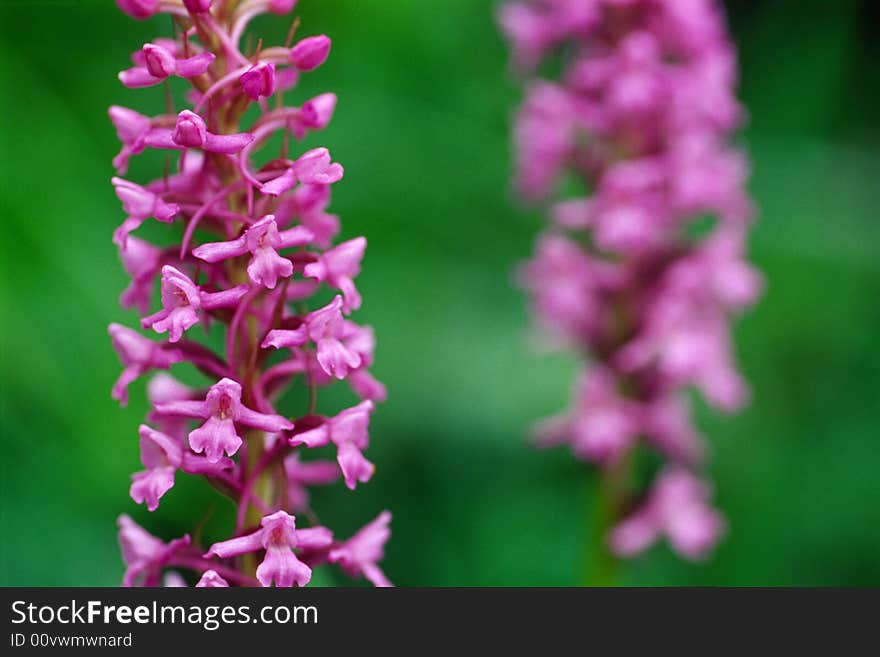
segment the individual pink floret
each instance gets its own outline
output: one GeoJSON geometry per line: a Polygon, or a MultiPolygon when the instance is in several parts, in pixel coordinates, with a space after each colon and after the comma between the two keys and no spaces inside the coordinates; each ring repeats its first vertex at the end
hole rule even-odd
{"type": "Polygon", "coordinates": [[[250,278],[255,284],[274,289],[279,278],[290,278],[293,272],[293,262],[277,254],[279,250],[308,244],[313,238],[311,231],[303,226],[298,226],[279,232],[274,215],[267,215],[248,228],[240,238],[226,242],[205,243],[192,251],[195,257],[210,263],[215,263],[250,252],[252,256],[247,271],[250,278]]]}
{"type": "Polygon", "coordinates": [[[152,328],[158,333],[168,333],[170,342],[176,342],[180,340],[184,332],[199,322],[199,311],[204,310],[208,311],[234,306],[247,291],[247,286],[242,285],[220,292],[207,292],[201,289],[185,274],[172,266],[168,265],[162,267],[161,294],[163,309],[142,319],[142,325],[144,329],[152,328]]]}
{"type": "Polygon", "coordinates": [[[328,529],[321,527],[298,529],[295,524],[295,517],[282,510],[262,518],[260,529],[250,534],[213,544],[205,555],[205,558],[219,557],[224,559],[256,551],[265,550],[265,555],[256,572],[257,578],[265,588],[274,584],[279,587],[304,586],[311,580],[312,569],[300,560],[295,553],[294,549],[313,550],[327,549],[332,543],[332,534],[328,529]]]}
{"type": "Polygon", "coordinates": [[[204,52],[185,58],[176,57],[175,53],[161,45],[152,43],[143,45],[142,56],[143,65],[130,68],[120,72],[119,79],[127,87],[133,88],[153,86],[159,84],[171,76],[186,78],[196,77],[204,74],[215,59],[214,53],[204,52]]]}
{"type": "Polygon", "coordinates": [[[220,461],[224,452],[229,456],[233,456],[238,450],[242,443],[234,425],[238,424],[268,432],[276,432],[293,429],[293,423],[280,415],[259,413],[245,406],[241,401],[242,388],[238,382],[225,377],[210,388],[204,401],[182,400],[156,404],[155,408],[157,412],[168,415],[175,415],[206,420],[203,425],[189,433],[189,445],[195,453],[204,453],[210,463],[216,463],[220,461]]]}
{"type": "Polygon", "coordinates": [[[368,428],[371,413],[375,405],[368,400],[343,411],[334,417],[328,418],[318,427],[292,436],[289,443],[294,446],[304,445],[310,448],[325,446],[331,443],[337,447],[337,459],[347,487],[354,490],[358,482],[367,483],[375,471],[375,466],[363,456],[363,450],[367,448],[369,443],[368,428]]]}
{"type": "Polygon", "coordinates": [[[392,517],[390,511],[383,511],[379,516],[361,529],[352,537],[329,552],[328,560],[332,563],[337,563],[352,577],[364,577],[376,587],[389,587],[393,586],[378,564],[384,557],[384,547],[390,537],[391,532],[389,527],[392,517]]]}

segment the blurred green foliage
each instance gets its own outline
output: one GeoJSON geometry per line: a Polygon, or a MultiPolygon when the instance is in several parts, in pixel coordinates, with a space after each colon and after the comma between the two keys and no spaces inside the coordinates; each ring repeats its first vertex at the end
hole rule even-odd
{"type": "MultiPolygon", "coordinates": [[[[318,138],[347,169],[332,206],[343,217],[345,236],[367,234],[370,244],[360,284],[366,302],[357,319],[375,326],[379,340],[376,372],[389,386],[390,399],[373,418],[371,458],[379,465],[374,481],[352,493],[340,487],[319,491],[315,503],[325,522],[344,536],[388,506],[395,512],[386,565],[390,578],[403,585],[569,585],[578,583],[596,537],[589,521],[596,479],[564,452],[537,453],[525,444],[526,426],[565,405],[575,366],[569,356],[537,354],[529,341],[523,295],[512,286],[511,267],[529,254],[541,216],[518,208],[509,191],[509,118],[520,93],[506,70],[506,49],[493,23],[491,2],[474,0],[301,0],[302,34],[328,33],[334,40],[332,57],[289,98],[295,103],[319,91],[334,90],[340,99],[335,120],[318,138]]],[[[880,585],[880,251],[877,226],[880,203],[880,73],[874,2],[730,2],[731,23],[743,60],[742,96],[752,117],[742,139],[754,160],[753,192],[762,210],[751,251],[770,282],[765,299],[737,326],[738,353],[754,389],[753,404],[739,416],[725,417],[700,407],[700,424],[713,446],[717,500],[729,517],[732,532],[712,560],[702,566],[680,562],[663,546],[622,568],[621,583],[644,585],[880,585]]],[[[122,574],[113,519],[126,511],[162,537],[180,536],[217,498],[203,483],[183,477],[152,517],[127,497],[129,473],[138,467],[136,427],[145,411],[142,381],[133,386],[131,406],[121,410],[108,395],[119,368],[105,331],[109,321],[137,322],[116,303],[126,282],[109,236],[123,216],[108,180],[117,143],[105,111],[113,102],[151,111],[161,107],[161,90],[127,91],[115,79],[133,49],[170,29],[166,18],[133,23],[106,0],[4,0],[0,5],[0,341],[0,432],[0,585],[114,585],[122,574]]],[[[269,43],[283,41],[288,22],[266,17],[254,25],[269,43]]],[[[209,539],[229,530],[230,511],[221,501],[205,527],[209,539]]],[[[327,413],[342,399],[334,393],[321,399],[327,413]]],[[[327,572],[320,582],[344,581],[327,572]]]]}

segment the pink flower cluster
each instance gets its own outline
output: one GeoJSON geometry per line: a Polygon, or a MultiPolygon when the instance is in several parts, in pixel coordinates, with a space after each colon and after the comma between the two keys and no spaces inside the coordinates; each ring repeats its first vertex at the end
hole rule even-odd
{"type": "Polygon", "coordinates": [[[730,343],[730,318],[757,299],[763,286],[761,277],[743,258],[753,208],[744,188],[748,173],[746,157],[729,145],[729,137],[744,115],[734,95],[738,65],[717,0],[517,0],[504,6],[498,18],[513,46],[515,64],[532,77],[516,121],[517,184],[522,195],[532,202],[550,199],[550,226],[538,240],[536,255],[521,270],[521,283],[530,292],[535,315],[557,344],[578,350],[588,362],[578,380],[570,410],[539,425],[537,438],[542,445],[569,443],[576,456],[608,469],[626,468],[637,446],[646,445],[668,460],[643,502],[610,533],[610,546],[618,555],[638,554],[663,534],[684,558],[701,558],[712,549],[724,530],[724,521],[709,505],[710,491],[695,473],[704,461],[705,449],[692,421],[687,389],[695,388],[715,407],[732,412],[747,400],[747,388],[736,369],[730,343]],[[547,80],[534,73],[550,59],[562,66],[558,81],[547,80]]]}
{"type": "Polygon", "coordinates": [[[319,525],[310,504],[308,489],[342,480],[351,489],[370,480],[375,466],[363,455],[369,444],[368,426],[375,403],[385,400],[385,387],[370,374],[375,345],[372,329],[348,319],[362,304],[355,282],[367,244],[363,236],[336,244],[340,221],[327,211],[331,186],[344,176],[325,147],[290,156],[290,143],[328,125],[337,97],[327,92],[296,107],[283,106],[282,94],[296,85],[299,75],[324,63],[332,45],[326,36],[309,37],[291,45],[295,22],[286,45],[242,52],[239,43],[250,20],[263,13],[287,14],[296,0],[116,0],[121,9],[136,20],[160,13],[169,14],[176,38],[159,38],[133,53],[133,66],[119,73],[120,81],[130,89],[163,85],[173,76],[188,81],[191,109],[175,110],[171,88],[166,86],[167,112],[151,117],[120,106],[108,111],[122,144],[112,182],[127,217],[112,237],[132,282],[121,296],[122,306],[139,310],[141,328],[158,336],[158,341],[117,323],[108,329],[124,368],[111,394],[124,405],[130,383],[146,375],[151,412],[139,429],[142,470],[132,476],[131,498],[154,512],[180,472],[204,477],[235,505],[236,522],[232,537],[202,549],[186,536],[166,544],[123,515],[119,521],[126,585],[183,584],[178,568],[200,576],[197,586],[257,585],[302,586],[309,583],[314,565],[333,562],[351,577],[364,577],[377,586],[391,585],[378,565],[390,534],[387,510],[346,541],[337,540],[329,529],[319,525]],[[124,179],[131,159],[150,148],[166,152],[165,175],[144,185],[124,179]],[[317,414],[318,389],[345,379],[360,402],[329,417],[317,414]],[[307,407],[293,420],[279,413],[274,405],[294,380],[308,391],[307,407]],[[185,385],[163,370],[186,365],[208,377],[204,388],[185,385]],[[167,246],[157,246],[136,235],[144,222],[162,222],[167,246]],[[206,334],[216,325],[224,326],[222,348],[214,350],[193,334],[206,334]],[[306,458],[311,449],[328,446],[336,453],[336,461],[306,458]],[[263,147],[280,134],[281,154],[265,155],[263,147]],[[157,280],[160,306],[152,308],[157,280]]]}

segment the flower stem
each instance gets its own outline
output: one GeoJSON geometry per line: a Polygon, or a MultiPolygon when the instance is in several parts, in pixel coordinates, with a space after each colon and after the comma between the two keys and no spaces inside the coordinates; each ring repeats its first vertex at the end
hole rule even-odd
{"type": "Polygon", "coordinates": [[[590,507],[587,532],[588,539],[592,539],[595,549],[586,551],[587,557],[583,585],[590,587],[611,587],[619,584],[619,559],[610,551],[607,539],[610,531],[619,520],[622,514],[629,483],[630,467],[629,458],[625,457],[600,472],[596,499],[590,507]]]}

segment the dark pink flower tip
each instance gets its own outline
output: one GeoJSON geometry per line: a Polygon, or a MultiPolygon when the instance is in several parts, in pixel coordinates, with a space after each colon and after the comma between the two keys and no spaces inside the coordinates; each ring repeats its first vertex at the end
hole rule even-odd
{"type": "Polygon", "coordinates": [[[117,6],[125,13],[131,17],[139,20],[143,20],[151,17],[158,11],[159,5],[159,0],[116,0],[117,6]]]}
{"type": "Polygon", "coordinates": [[[304,38],[291,48],[289,55],[290,62],[297,68],[302,71],[309,71],[316,68],[325,62],[329,54],[331,45],[331,41],[326,35],[304,38]]]}
{"type": "Polygon", "coordinates": [[[271,62],[260,62],[241,75],[239,80],[242,87],[246,94],[254,101],[272,96],[276,87],[275,64],[271,62]]]}
{"type": "Polygon", "coordinates": [[[211,8],[212,0],[183,0],[183,3],[187,10],[192,14],[196,14],[208,12],[211,8]]]}

